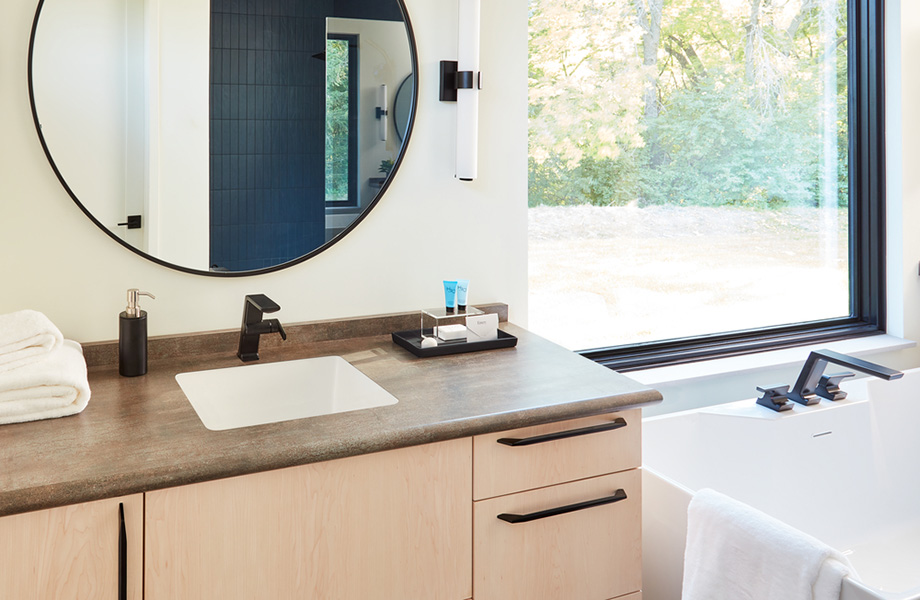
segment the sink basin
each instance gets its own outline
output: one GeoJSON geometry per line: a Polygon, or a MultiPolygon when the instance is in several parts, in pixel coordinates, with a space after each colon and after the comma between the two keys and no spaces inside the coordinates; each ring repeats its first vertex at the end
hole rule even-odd
{"type": "Polygon", "coordinates": [[[396,404],[397,399],[340,356],[326,356],[315,358],[272,363],[266,363],[177,374],[176,379],[206,428],[217,431],[396,404]]]}

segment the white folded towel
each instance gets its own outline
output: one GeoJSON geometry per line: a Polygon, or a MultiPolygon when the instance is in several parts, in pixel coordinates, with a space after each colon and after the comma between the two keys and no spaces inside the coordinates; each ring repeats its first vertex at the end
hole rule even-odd
{"type": "Polygon", "coordinates": [[[685,557],[682,600],[839,600],[843,577],[856,574],[845,555],[821,542],[747,505],[712,490],[704,489],[696,493],[689,506],[687,541],[685,557]]]}
{"type": "Polygon", "coordinates": [[[86,364],[79,344],[67,339],[63,344],[43,358],[13,369],[0,373],[0,424],[14,423],[66,416],[81,412],[86,406],[90,398],[86,364]]]}
{"type": "Polygon", "coordinates": [[[23,310],[17,312],[0,315],[0,372],[19,367],[30,362],[37,360],[63,344],[63,336],[56,326],[42,313],[32,310],[23,310]]]}

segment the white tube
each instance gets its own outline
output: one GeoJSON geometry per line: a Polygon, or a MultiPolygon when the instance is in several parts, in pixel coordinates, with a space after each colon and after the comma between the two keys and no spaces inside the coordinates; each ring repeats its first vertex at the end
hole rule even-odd
{"type": "Polygon", "coordinates": [[[470,71],[473,75],[473,89],[457,89],[457,153],[456,176],[462,180],[474,180],[477,176],[478,152],[479,73],[480,69],[480,0],[459,0],[458,55],[458,72],[470,71]]]}
{"type": "Polygon", "coordinates": [[[379,113],[378,122],[379,136],[381,141],[387,142],[388,122],[388,109],[387,86],[386,84],[382,84],[378,87],[377,94],[377,107],[383,111],[379,113]]]}

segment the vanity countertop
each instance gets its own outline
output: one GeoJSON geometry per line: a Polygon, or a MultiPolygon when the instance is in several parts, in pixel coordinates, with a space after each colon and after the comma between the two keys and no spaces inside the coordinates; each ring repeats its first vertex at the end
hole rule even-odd
{"type": "Polygon", "coordinates": [[[302,344],[295,339],[263,348],[261,363],[339,354],[400,400],[391,406],[223,431],[210,431],[204,427],[175,380],[176,373],[241,365],[233,353],[152,359],[146,377],[120,378],[115,365],[90,367],[91,402],[83,412],[75,416],[0,427],[0,516],[344,457],[602,413],[662,400],[659,393],[514,325],[504,322],[500,328],[520,338],[515,348],[420,359],[393,343],[388,334],[302,344]]]}

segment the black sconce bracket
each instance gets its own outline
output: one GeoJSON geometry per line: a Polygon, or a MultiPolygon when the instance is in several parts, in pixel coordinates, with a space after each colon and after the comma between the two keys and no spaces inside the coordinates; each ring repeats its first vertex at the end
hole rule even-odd
{"type": "Polygon", "coordinates": [[[376,119],[378,120],[382,118],[380,117],[387,116],[388,114],[388,110],[384,108],[380,107],[376,107],[376,119]]]}
{"type": "Polygon", "coordinates": [[[440,101],[457,102],[457,89],[482,89],[481,80],[481,73],[475,73],[471,71],[458,71],[458,61],[440,61],[440,84],[439,97],[440,101]],[[475,85],[474,78],[476,79],[475,85]]]}

